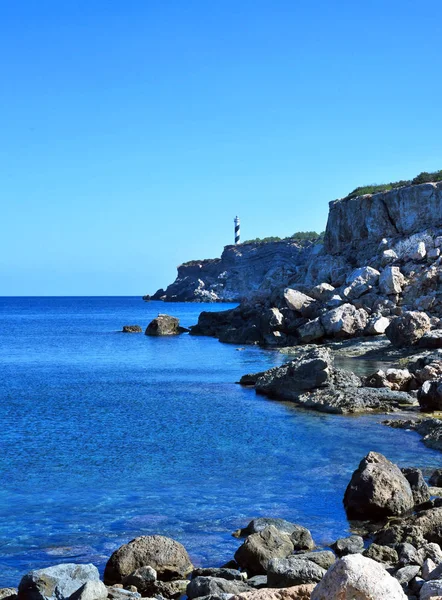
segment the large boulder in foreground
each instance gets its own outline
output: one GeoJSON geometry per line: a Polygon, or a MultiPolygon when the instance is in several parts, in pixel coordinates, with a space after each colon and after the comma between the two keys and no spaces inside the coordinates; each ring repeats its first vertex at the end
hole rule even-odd
{"type": "Polygon", "coordinates": [[[411,346],[417,343],[424,334],[430,330],[431,326],[430,319],[426,313],[415,311],[407,311],[400,316],[392,320],[385,331],[386,335],[392,344],[397,347],[404,347],[411,346]]]}
{"type": "Polygon", "coordinates": [[[411,510],[414,505],[413,494],[409,483],[400,469],[380,453],[370,452],[361,462],[358,468],[353,474],[344,496],[344,506],[349,519],[378,520],[386,517],[403,515],[411,510]]]}
{"type": "Polygon", "coordinates": [[[91,564],[78,564],[67,563],[52,566],[44,569],[34,570],[23,576],[18,589],[18,600],[59,600],[64,598],[68,598],[89,581],[99,581],[99,573],[97,568],[91,564]]]}
{"type": "Polygon", "coordinates": [[[164,314],[160,314],[150,322],[145,331],[145,335],[152,336],[164,336],[177,335],[188,330],[180,327],[178,318],[164,314]]]}
{"type": "Polygon", "coordinates": [[[335,562],[315,588],[311,596],[311,600],[406,600],[407,598],[399,582],[387,572],[383,566],[371,559],[358,554],[346,556],[335,562]]]}
{"type": "Polygon", "coordinates": [[[168,581],[174,579],[183,579],[194,569],[187,552],[183,545],[173,539],[158,535],[138,537],[116,550],[111,556],[106,565],[104,573],[104,581],[108,586],[117,583],[121,583],[122,579],[133,573],[142,566],[151,566],[156,572],[159,580],[168,581]]]}
{"type": "Polygon", "coordinates": [[[270,560],[274,558],[285,558],[291,554],[294,550],[294,546],[289,535],[278,531],[272,524],[260,532],[248,536],[243,545],[239,547],[235,554],[235,559],[239,566],[250,575],[257,575],[266,573],[270,560]]]}

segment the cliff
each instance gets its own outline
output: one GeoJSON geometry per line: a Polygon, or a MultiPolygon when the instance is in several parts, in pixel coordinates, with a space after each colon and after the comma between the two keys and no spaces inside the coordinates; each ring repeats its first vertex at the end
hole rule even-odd
{"type": "Polygon", "coordinates": [[[158,290],[152,298],[168,301],[195,301],[200,302],[239,301],[245,299],[264,297],[277,288],[296,284],[313,285],[325,283],[338,287],[344,284],[349,272],[356,267],[370,265],[376,269],[381,268],[383,259],[378,247],[382,243],[392,250],[401,241],[405,244],[414,235],[426,232],[436,235],[442,230],[442,182],[412,185],[374,194],[336,200],[330,203],[324,243],[302,243],[287,239],[276,242],[243,244],[225,247],[221,258],[189,262],[179,266],[177,279],[165,290],[158,290]]]}
{"type": "Polygon", "coordinates": [[[291,239],[287,239],[276,242],[239,244],[226,246],[220,258],[186,262],[179,266],[176,280],[164,290],[158,290],[152,298],[168,301],[219,302],[238,301],[260,293],[265,294],[275,287],[294,280],[323,246],[310,243],[299,243],[291,239]]]}

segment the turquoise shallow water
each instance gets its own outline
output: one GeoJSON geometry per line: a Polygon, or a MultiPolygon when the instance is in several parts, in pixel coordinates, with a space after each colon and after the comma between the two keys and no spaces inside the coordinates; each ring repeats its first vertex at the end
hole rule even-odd
{"type": "Polygon", "coordinates": [[[231,558],[239,543],[229,534],[255,516],[277,516],[296,521],[310,528],[317,542],[326,543],[349,531],[341,499],[352,472],[366,452],[377,449],[402,465],[440,466],[441,455],[424,447],[416,433],[381,427],[381,416],[347,417],[318,414],[266,399],[233,383],[243,374],[268,368],[286,359],[275,351],[221,344],[217,340],[186,335],[167,339],[118,333],[122,325],[137,323],[144,327],[159,311],[177,315],[185,326],[196,322],[200,310],[218,310],[224,306],[146,303],[137,298],[0,298],[0,421],[0,587],[17,583],[24,572],[59,562],[94,562],[101,570],[114,548],[138,535],[156,533],[172,536],[185,544],[196,565],[219,565],[231,558]]]}

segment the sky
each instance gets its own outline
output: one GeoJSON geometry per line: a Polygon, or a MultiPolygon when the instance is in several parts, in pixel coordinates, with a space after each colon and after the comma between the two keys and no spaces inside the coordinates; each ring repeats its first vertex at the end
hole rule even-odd
{"type": "Polygon", "coordinates": [[[147,0],[1,0],[0,7],[0,170],[1,174],[0,295],[143,295],[171,283],[181,262],[218,256],[233,239],[233,217],[240,216],[242,240],[273,235],[284,237],[301,230],[325,230],[329,201],[345,195],[359,185],[411,178],[420,172],[442,169],[441,69],[442,59],[442,2],[436,0],[147,0]]]}

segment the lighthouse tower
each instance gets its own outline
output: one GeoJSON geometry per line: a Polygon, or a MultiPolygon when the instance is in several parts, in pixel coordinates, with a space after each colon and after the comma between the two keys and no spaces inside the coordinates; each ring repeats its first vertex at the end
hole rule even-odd
{"type": "Polygon", "coordinates": [[[235,245],[240,243],[240,220],[238,216],[236,216],[234,220],[234,225],[235,225],[234,229],[235,233],[235,245]]]}

